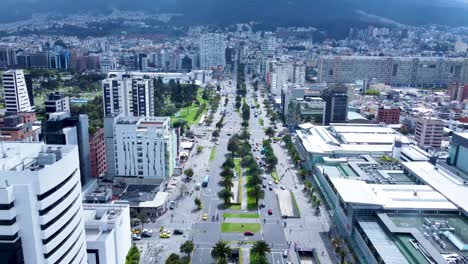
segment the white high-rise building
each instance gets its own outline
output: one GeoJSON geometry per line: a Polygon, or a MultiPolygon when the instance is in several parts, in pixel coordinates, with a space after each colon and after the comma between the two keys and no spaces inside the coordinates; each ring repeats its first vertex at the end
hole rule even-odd
{"type": "Polygon", "coordinates": [[[121,115],[106,116],[104,126],[105,132],[106,156],[108,171],[108,175],[112,177],[125,177],[142,178],[161,182],[169,179],[173,172],[176,163],[177,153],[177,144],[175,131],[171,128],[170,117],[125,117],[121,115]]]}
{"type": "Polygon", "coordinates": [[[118,113],[123,113],[124,116],[154,116],[154,100],[153,79],[148,78],[131,76],[123,73],[122,75],[105,79],[102,82],[104,97],[104,113],[107,115],[118,113]]]}
{"type": "Polygon", "coordinates": [[[263,56],[266,57],[273,56],[275,53],[277,42],[276,37],[273,33],[269,32],[268,31],[265,35],[261,44],[261,48],[263,56]]]}
{"type": "Polygon", "coordinates": [[[131,236],[130,215],[130,210],[129,205],[123,204],[83,204],[83,209],[86,234],[87,252],[88,264],[94,264],[101,263],[106,264],[110,263],[121,264],[125,264],[126,256],[132,244],[131,236]]]}
{"type": "Polygon", "coordinates": [[[225,52],[226,49],[225,36],[221,34],[211,33],[202,34],[200,38],[200,69],[207,69],[216,68],[219,66],[225,67],[226,63],[225,52]]]}
{"type": "Polygon", "coordinates": [[[0,153],[0,223],[1,250],[0,263],[50,264],[56,263],[87,264],[86,239],[83,217],[78,150],[77,145],[47,145],[39,143],[3,143],[0,153]]]}
{"type": "MultiPolygon", "coordinates": [[[[28,93],[28,89],[23,71],[24,70],[9,70],[4,72],[2,76],[4,90],[5,108],[7,112],[32,112],[35,110],[32,96],[32,92],[28,93]]],[[[29,89],[33,89],[30,86],[29,89]]]]}

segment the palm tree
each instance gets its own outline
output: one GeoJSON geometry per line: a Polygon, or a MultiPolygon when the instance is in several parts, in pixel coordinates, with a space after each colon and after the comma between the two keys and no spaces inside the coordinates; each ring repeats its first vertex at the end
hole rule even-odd
{"type": "Polygon", "coordinates": [[[192,168],[189,168],[185,170],[184,173],[186,175],[187,179],[191,179],[191,178],[194,174],[194,172],[192,168]]]}
{"type": "Polygon", "coordinates": [[[344,264],[345,256],[346,258],[347,252],[345,250],[341,249],[338,253],[340,257],[340,263],[343,264],[344,264]]]}
{"type": "Polygon", "coordinates": [[[221,240],[216,243],[211,252],[211,256],[215,259],[217,260],[220,259],[227,259],[231,254],[231,248],[230,248],[228,243],[224,241],[221,240]]]}
{"type": "Polygon", "coordinates": [[[230,157],[228,157],[222,165],[223,170],[224,169],[229,168],[233,168],[235,167],[234,160],[230,157]]]}
{"type": "Polygon", "coordinates": [[[224,168],[222,172],[220,174],[221,177],[226,178],[233,178],[234,176],[234,171],[233,173],[232,169],[225,167],[227,168],[224,168]]]}
{"type": "Polygon", "coordinates": [[[223,200],[225,205],[228,205],[230,202],[231,198],[235,197],[234,196],[230,189],[223,189],[222,190],[218,192],[218,197],[223,200]]]}
{"type": "Polygon", "coordinates": [[[185,242],[180,246],[180,251],[183,253],[187,254],[189,257],[190,255],[194,249],[194,243],[190,240],[189,240],[185,242]]]}
{"type": "Polygon", "coordinates": [[[259,200],[264,198],[265,197],[265,193],[261,186],[257,184],[251,190],[251,195],[255,198],[256,202],[257,206],[259,201],[259,200]]]}
{"type": "Polygon", "coordinates": [[[270,248],[269,244],[262,240],[261,240],[254,243],[251,249],[251,253],[252,255],[257,254],[263,256],[267,255],[265,254],[271,252],[271,248],[270,248]]]}
{"type": "Polygon", "coordinates": [[[319,208],[321,204],[321,200],[317,199],[316,199],[314,203],[314,204],[318,210],[318,208],[319,208]]]}
{"type": "Polygon", "coordinates": [[[252,254],[250,261],[250,264],[269,264],[269,262],[266,256],[257,254],[252,254]]]}
{"type": "Polygon", "coordinates": [[[219,184],[223,187],[228,189],[231,190],[231,189],[234,185],[232,181],[232,178],[226,177],[222,178],[219,182],[219,184]]]}
{"type": "Polygon", "coordinates": [[[268,127],[265,131],[265,133],[271,140],[271,137],[273,137],[275,133],[275,131],[272,127],[268,127]]]}

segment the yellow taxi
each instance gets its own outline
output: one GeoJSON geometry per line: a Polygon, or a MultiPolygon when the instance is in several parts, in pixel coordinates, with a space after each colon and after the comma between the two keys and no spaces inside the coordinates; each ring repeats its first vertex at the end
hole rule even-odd
{"type": "Polygon", "coordinates": [[[171,234],[167,231],[164,231],[160,233],[160,238],[170,238],[171,234]]]}
{"type": "Polygon", "coordinates": [[[204,220],[207,220],[208,218],[208,214],[206,213],[205,212],[202,216],[203,221],[204,220]]]}
{"type": "Polygon", "coordinates": [[[278,184],[279,182],[276,178],[274,181],[275,184],[278,184]]]}

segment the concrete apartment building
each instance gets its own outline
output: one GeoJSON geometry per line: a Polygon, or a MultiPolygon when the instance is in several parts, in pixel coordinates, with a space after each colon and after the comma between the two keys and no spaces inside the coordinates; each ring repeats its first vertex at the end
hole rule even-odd
{"type": "Polygon", "coordinates": [[[58,112],[69,112],[70,110],[70,99],[69,97],[64,95],[57,92],[48,95],[44,103],[45,108],[45,112],[48,114],[58,112]]]}
{"type": "Polygon", "coordinates": [[[324,124],[327,125],[331,123],[341,123],[347,121],[348,111],[349,106],[348,105],[348,89],[346,86],[338,84],[340,85],[333,85],[322,91],[322,98],[326,103],[325,107],[325,111],[324,124]]]}
{"type": "Polygon", "coordinates": [[[411,57],[344,56],[322,56],[318,62],[318,82],[337,83],[352,83],[358,80],[370,79],[374,78],[378,82],[393,86],[422,87],[445,87],[453,81],[457,81],[461,84],[468,83],[468,59],[462,58],[411,57]]]}
{"type": "Polygon", "coordinates": [[[123,177],[137,179],[144,179],[156,183],[160,183],[169,179],[172,175],[176,164],[177,152],[177,138],[174,129],[171,129],[170,117],[124,117],[120,115],[113,115],[105,118],[104,128],[105,130],[106,156],[108,172],[108,176],[113,177],[123,177]]]}
{"type": "Polygon", "coordinates": [[[205,70],[208,69],[215,69],[219,67],[223,68],[226,66],[225,49],[226,49],[225,36],[222,34],[211,33],[207,33],[200,36],[200,68],[205,70]]]}
{"type": "Polygon", "coordinates": [[[80,182],[80,173],[78,153],[78,147],[74,145],[47,145],[39,143],[3,143],[2,152],[0,156],[0,206],[1,210],[0,219],[0,238],[0,263],[18,263],[33,264],[42,263],[46,264],[58,263],[83,264],[87,263],[85,230],[84,226],[80,182]]]}
{"type": "Polygon", "coordinates": [[[121,74],[123,75],[108,78],[102,81],[104,105],[104,111],[105,115],[108,115],[116,113],[122,113],[126,116],[154,116],[154,100],[153,79],[147,78],[133,77],[128,74],[121,74]]]}
{"type": "Polygon", "coordinates": [[[436,148],[440,148],[444,131],[443,132],[444,124],[443,120],[435,118],[424,118],[422,117],[417,120],[416,124],[415,133],[415,139],[418,145],[418,146],[427,148],[430,147],[436,148]]]}
{"type": "Polygon", "coordinates": [[[5,107],[6,111],[14,113],[19,112],[32,112],[35,110],[32,89],[32,87],[28,87],[26,79],[23,70],[10,70],[3,72],[2,77],[4,92],[5,107]]]}
{"type": "Polygon", "coordinates": [[[387,106],[382,106],[378,108],[377,117],[377,122],[379,123],[392,124],[399,124],[400,118],[400,109],[398,108],[394,108],[387,106]]]}
{"type": "Polygon", "coordinates": [[[89,137],[90,154],[91,170],[91,177],[98,177],[106,172],[107,168],[105,148],[104,129],[100,128],[94,134],[89,137]]]}

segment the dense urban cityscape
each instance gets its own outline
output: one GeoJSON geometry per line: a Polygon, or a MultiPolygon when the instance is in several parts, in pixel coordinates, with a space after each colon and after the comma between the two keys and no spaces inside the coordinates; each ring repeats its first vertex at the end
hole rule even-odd
{"type": "Polygon", "coordinates": [[[37,13],[26,19],[0,23],[0,263],[180,264],[189,263],[316,264],[320,263],[421,264],[468,263],[468,48],[468,27],[436,24],[408,25],[382,18],[350,25],[345,36],[339,37],[323,28],[300,25],[263,28],[255,21],[224,25],[183,25],[171,22],[181,14],[115,10],[106,14],[82,13],[71,14],[37,13]]]}

